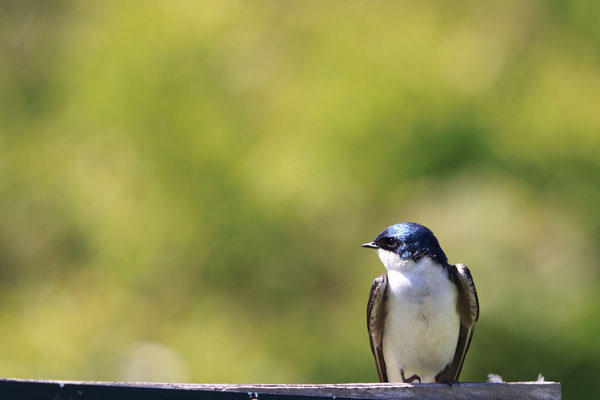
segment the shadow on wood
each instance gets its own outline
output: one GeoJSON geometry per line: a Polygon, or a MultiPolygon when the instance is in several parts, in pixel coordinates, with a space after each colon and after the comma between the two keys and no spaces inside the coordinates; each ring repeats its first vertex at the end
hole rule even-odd
{"type": "Polygon", "coordinates": [[[14,379],[0,379],[0,399],[62,400],[119,399],[160,399],[169,400],[192,399],[241,400],[260,399],[264,400],[287,399],[377,399],[478,400],[513,400],[559,400],[561,396],[561,383],[551,382],[476,383],[463,383],[451,386],[436,384],[390,384],[372,383],[296,385],[258,384],[253,385],[145,383],[93,382],[22,380],[14,379]]]}

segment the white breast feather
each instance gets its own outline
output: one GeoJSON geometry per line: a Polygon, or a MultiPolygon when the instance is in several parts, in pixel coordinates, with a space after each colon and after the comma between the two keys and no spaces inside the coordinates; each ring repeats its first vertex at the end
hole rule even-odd
{"type": "Polygon", "coordinates": [[[445,368],[453,359],[458,339],[460,321],[456,306],[458,292],[455,286],[448,278],[447,271],[426,256],[417,262],[410,260],[402,260],[397,254],[378,248],[378,255],[388,271],[387,301],[388,311],[384,327],[383,342],[383,352],[389,382],[402,382],[400,370],[404,369],[406,378],[417,373],[423,382],[434,382],[435,376],[445,368]]]}

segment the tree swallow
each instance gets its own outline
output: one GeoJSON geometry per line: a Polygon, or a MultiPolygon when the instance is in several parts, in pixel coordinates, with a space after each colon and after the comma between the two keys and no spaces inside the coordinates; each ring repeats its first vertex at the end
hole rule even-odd
{"type": "Polygon", "coordinates": [[[381,382],[401,382],[410,383],[416,380],[420,382],[454,383],[458,380],[479,314],[479,303],[474,283],[469,270],[464,264],[450,265],[434,234],[427,227],[414,223],[401,223],[387,227],[373,242],[361,246],[374,249],[388,272],[378,276],[373,282],[367,308],[367,323],[371,347],[381,382]]]}

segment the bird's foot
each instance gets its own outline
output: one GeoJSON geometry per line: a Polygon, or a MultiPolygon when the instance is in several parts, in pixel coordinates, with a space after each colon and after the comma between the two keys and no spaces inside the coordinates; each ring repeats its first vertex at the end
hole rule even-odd
{"type": "Polygon", "coordinates": [[[435,376],[435,382],[437,383],[446,384],[449,386],[453,386],[451,385],[456,384],[460,385],[460,383],[456,380],[452,381],[454,380],[449,379],[445,373],[443,372],[441,372],[435,376]]]}
{"type": "Polygon", "coordinates": [[[411,383],[417,380],[421,383],[421,379],[418,375],[414,374],[411,376],[407,378],[405,378],[405,374],[404,369],[401,369],[401,374],[402,382],[405,383],[411,383]]]}

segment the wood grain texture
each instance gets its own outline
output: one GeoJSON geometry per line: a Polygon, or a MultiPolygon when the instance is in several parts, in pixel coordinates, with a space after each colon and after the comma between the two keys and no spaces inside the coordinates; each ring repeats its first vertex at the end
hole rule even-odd
{"type": "MultiPolygon", "coordinates": [[[[106,394],[109,388],[111,397],[122,398],[135,394],[137,398],[156,398],[160,391],[160,398],[175,399],[184,398],[179,395],[196,393],[195,398],[210,398],[210,392],[216,398],[262,398],[270,399],[303,396],[313,396],[317,398],[378,399],[477,400],[517,400],[559,400],[561,396],[561,384],[554,382],[467,383],[451,386],[440,384],[357,383],[343,384],[304,384],[300,385],[268,384],[195,384],[132,382],[102,382],[52,381],[0,379],[0,394],[9,386],[16,397],[26,398],[25,394],[18,396],[20,387],[24,391],[32,386],[42,389],[56,388],[58,395],[54,394],[52,398],[69,398],[60,394],[61,390],[77,391],[83,394],[79,399],[96,398],[95,391],[106,394]],[[240,397],[227,395],[239,394],[240,397]]],[[[50,389],[43,393],[53,393],[50,389]]]]}

